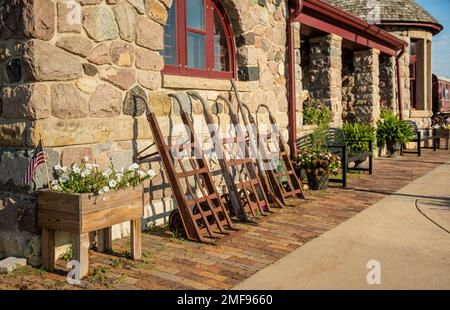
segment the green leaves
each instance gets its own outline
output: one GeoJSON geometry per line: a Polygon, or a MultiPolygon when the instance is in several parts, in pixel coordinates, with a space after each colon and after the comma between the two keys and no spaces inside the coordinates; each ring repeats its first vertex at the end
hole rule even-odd
{"type": "Polygon", "coordinates": [[[369,141],[375,141],[375,129],[368,124],[356,123],[344,123],[343,128],[344,133],[346,138],[346,144],[349,148],[351,153],[364,152],[369,152],[369,141]]]}
{"type": "Polygon", "coordinates": [[[412,140],[414,137],[413,129],[404,121],[399,119],[399,117],[393,113],[384,113],[384,119],[379,121],[377,124],[377,145],[379,146],[392,145],[398,143],[405,144],[412,140]]]}
{"type": "Polygon", "coordinates": [[[143,182],[156,176],[156,173],[152,170],[145,172],[139,169],[139,165],[135,164],[131,165],[128,169],[117,170],[112,167],[108,169],[102,170],[95,164],[90,164],[86,158],[80,165],[74,164],[70,167],[64,167],[58,166],[54,167],[56,178],[52,183],[52,190],[68,193],[92,193],[101,195],[109,191],[119,190],[129,187],[136,187],[143,182]]]}
{"type": "Polygon", "coordinates": [[[304,125],[312,125],[323,126],[328,127],[329,123],[331,122],[332,116],[330,109],[326,106],[319,100],[312,99],[307,102],[305,102],[303,112],[303,121],[304,125]]]}

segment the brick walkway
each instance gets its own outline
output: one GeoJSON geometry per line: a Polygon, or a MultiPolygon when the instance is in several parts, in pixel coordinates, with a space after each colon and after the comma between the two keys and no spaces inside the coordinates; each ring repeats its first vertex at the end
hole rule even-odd
{"type": "MultiPolygon", "coordinates": [[[[257,225],[238,225],[240,231],[222,240],[218,246],[205,245],[181,240],[174,237],[166,230],[143,235],[144,262],[134,262],[126,259],[129,240],[125,239],[115,243],[115,256],[91,252],[91,276],[82,283],[82,288],[99,289],[230,289],[258,271],[272,264],[305,243],[344,222],[378,201],[442,164],[450,160],[450,152],[442,150],[436,153],[426,150],[421,158],[409,154],[399,159],[376,159],[374,176],[357,174],[350,177],[348,190],[336,187],[323,192],[307,192],[309,201],[295,201],[296,206],[278,210],[270,216],[260,220],[257,225]]],[[[8,288],[29,289],[75,289],[66,284],[64,270],[52,274],[41,270],[27,267],[7,276],[0,276],[0,289],[8,288]]],[[[62,267],[65,262],[58,262],[62,267]]]]}

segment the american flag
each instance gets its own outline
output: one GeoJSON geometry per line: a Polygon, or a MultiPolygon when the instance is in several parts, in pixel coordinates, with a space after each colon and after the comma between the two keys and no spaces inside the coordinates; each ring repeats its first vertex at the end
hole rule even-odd
{"type": "Polygon", "coordinates": [[[29,163],[26,173],[22,181],[24,185],[29,183],[29,182],[32,178],[35,171],[38,167],[41,164],[45,162],[45,157],[44,152],[42,146],[42,140],[39,140],[39,142],[35,150],[32,158],[30,162],[29,163]]]}

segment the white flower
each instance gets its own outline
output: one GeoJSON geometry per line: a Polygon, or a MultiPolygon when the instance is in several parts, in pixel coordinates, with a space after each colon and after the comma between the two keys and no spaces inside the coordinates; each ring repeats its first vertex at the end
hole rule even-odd
{"type": "Polygon", "coordinates": [[[57,185],[55,185],[51,188],[56,191],[61,191],[62,190],[61,186],[57,185]]]}
{"type": "Polygon", "coordinates": [[[90,175],[90,170],[85,170],[81,172],[81,177],[84,178],[90,175]]]}
{"type": "Polygon", "coordinates": [[[89,157],[87,156],[85,156],[84,159],[85,162],[89,162],[89,157]]]}
{"type": "Polygon", "coordinates": [[[128,169],[130,171],[135,171],[139,169],[139,165],[136,163],[132,164],[128,169]]]}
{"type": "Polygon", "coordinates": [[[107,186],[106,185],[103,189],[104,192],[106,193],[110,191],[110,188],[107,186]]]}
{"type": "Polygon", "coordinates": [[[138,171],[139,176],[142,178],[146,176],[145,172],[144,172],[140,170],[141,171],[138,171]]]}
{"type": "Polygon", "coordinates": [[[152,178],[156,176],[156,172],[154,170],[150,169],[147,174],[152,178]]]}
{"type": "Polygon", "coordinates": [[[80,168],[76,165],[75,164],[72,168],[72,171],[77,174],[79,174],[81,172],[80,168]]]}
{"type": "Polygon", "coordinates": [[[89,163],[86,164],[86,169],[88,170],[92,170],[94,167],[94,165],[89,163]]]}
{"type": "Polygon", "coordinates": [[[53,186],[55,186],[59,184],[59,181],[57,180],[53,180],[52,183],[53,186]]]}
{"type": "Polygon", "coordinates": [[[104,192],[101,188],[101,190],[99,190],[98,194],[100,195],[104,194],[104,192]]]}
{"type": "Polygon", "coordinates": [[[55,170],[59,172],[62,171],[62,167],[60,165],[56,165],[54,168],[55,170]]]}
{"type": "Polygon", "coordinates": [[[107,169],[103,172],[103,176],[107,178],[109,178],[109,176],[110,176],[112,172],[111,169],[107,169]]]}
{"type": "Polygon", "coordinates": [[[120,172],[116,174],[117,180],[120,182],[123,177],[123,173],[120,172]]]}
{"type": "Polygon", "coordinates": [[[111,180],[110,182],[109,180],[109,187],[111,188],[115,188],[117,186],[117,182],[115,180],[111,180]]]}

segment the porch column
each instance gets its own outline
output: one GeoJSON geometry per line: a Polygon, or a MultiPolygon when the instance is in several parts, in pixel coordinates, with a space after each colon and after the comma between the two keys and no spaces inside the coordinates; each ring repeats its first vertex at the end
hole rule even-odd
{"type": "Polygon", "coordinates": [[[342,95],[341,91],[342,83],[342,38],[333,34],[329,35],[310,39],[310,47],[309,88],[311,98],[320,100],[329,107],[333,114],[333,126],[338,127],[342,126],[342,95]]]}
{"type": "Polygon", "coordinates": [[[397,113],[398,112],[398,108],[396,92],[397,91],[396,80],[396,61],[394,56],[380,55],[380,81],[379,85],[380,97],[380,104],[381,108],[386,108],[393,111],[397,113]]]}
{"type": "Polygon", "coordinates": [[[374,125],[380,118],[380,105],[379,82],[379,51],[375,49],[367,49],[369,50],[356,51],[353,58],[355,71],[355,92],[356,98],[355,115],[358,122],[374,125]]]}

